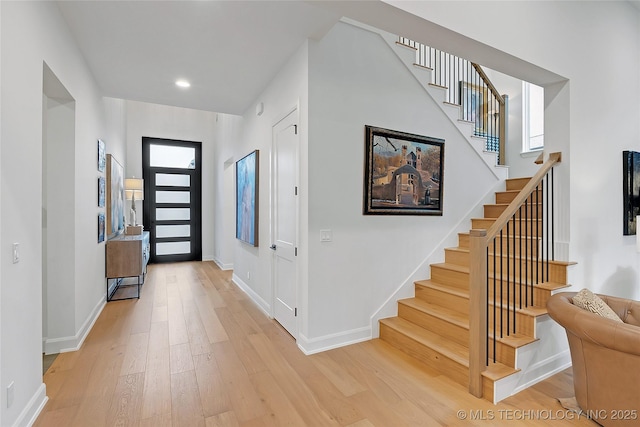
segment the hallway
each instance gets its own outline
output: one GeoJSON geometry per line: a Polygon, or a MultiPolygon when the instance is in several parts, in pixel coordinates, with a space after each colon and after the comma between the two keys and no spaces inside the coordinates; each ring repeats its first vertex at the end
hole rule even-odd
{"type": "Polygon", "coordinates": [[[555,398],[573,396],[570,368],[497,405],[473,397],[462,387],[426,368],[378,339],[309,356],[303,354],[289,335],[274,321],[266,317],[231,280],[231,271],[221,271],[213,262],[189,262],[184,264],[151,264],[140,300],[108,302],[80,351],[60,354],[44,377],[49,400],[37,421],[36,426],[204,426],[405,426],[496,425],[487,418],[516,420],[527,415],[526,425],[595,426],[593,422],[563,410],[555,398]]]}

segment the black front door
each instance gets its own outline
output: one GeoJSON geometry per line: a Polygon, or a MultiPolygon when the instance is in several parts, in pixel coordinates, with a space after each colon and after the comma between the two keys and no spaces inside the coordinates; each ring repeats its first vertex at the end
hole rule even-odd
{"type": "Polygon", "coordinates": [[[144,189],[144,228],[150,232],[150,262],[168,262],[202,260],[201,227],[201,143],[147,137],[143,137],[142,146],[144,189]]]}

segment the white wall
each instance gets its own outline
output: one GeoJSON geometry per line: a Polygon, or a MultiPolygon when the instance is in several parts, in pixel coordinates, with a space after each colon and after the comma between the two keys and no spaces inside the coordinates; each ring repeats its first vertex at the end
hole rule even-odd
{"type": "Polygon", "coordinates": [[[46,118],[43,122],[45,127],[43,134],[43,193],[47,193],[43,200],[43,216],[43,239],[46,243],[43,247],[43,268],[46,272],[43,276],[43,293],[47,296],[42,300],[48,306],[43,308],[43,313],[48,313],[47,328],[44,332],[46,353],[47,342],[75,335],[75,312],[64,306],[75,305],[75,232],[74,215],[70,214],[75,202],[75,171],[74,167],[75,151],[75,101],[47,98],[43,113],[46,118]]]}
{"type": "MultiPolygon", "coordinates": [[[[125,172],[126,177],[142,177],[142,137],[149,137],[202,142],[202,252],[203,260],[213,260],[214,256],[214,173],[214,157],[215,113],[197,110],[133,101],[126,101],[126,132],[127,148],[125,172]]],[[[139,201],[136,209],[141,219],[143,214],[142,202],[139,201]]]]}
{"type": "Polygon", "coordinates": [[[239,158],[234,156],[234,147],[239,143],[242,123],[242,116],[219,114],[216,117],[215,155],[214,190],[216,211],[214,219],[214,261],[223,269],[234,269],[235,247],[235,163],[239,158]]]}
{"type": "MultiPolygon", "coordinates": [[[[218,159],[219,164],[233,156],[235,162],[256,149],[260,149],[259,180],[259,247],[253,247],[234,238],[233,280],[247,291],[266,312],[270,313],[272,304],[271,283],[271,266],[272,252],[269,248],[271,243],[270,226],[270,199],[269,186],[271,173],[270,156],[272,140],[272,127],[299,104],[299,128],[302,175],[306,173],[304,158],[306,154],[308,71],[308,44],[304,43],[281,70],[268,87],[247,110],[242,118],[242,127],[239,140],[232,148],[232,156],[218,159]],[[260,102],[264,103],[264,111],[261,116],[256,116],[256,104],[260,102]]],[[[306,218],[306,184],[301,183],[300,196],[301,218],[306,218]]],[[[299,253],[298,262],[299,270],[303,281],[306,255],[306,250],[302,249],[299,253]]],[[[300,224],[301,229],[299,248],[304,248],[306,221],[300,224]]],[[[235,193],[228,201],[235,204],[235,193]]],[[[233,231],[235,238],[235,218],[234,216],[233,231]]],[[[225,143],[234,143],[231,139],[225,143]]]]}
{"type": "MultiPolygon", "coordinates": [[[[0,359],[2,412],[0,418],[0,425],[27,425],[45,399],[45,388],[42,382],[42,213],[43,61],[47,64],[76,101],[75,158],[71,164],[75,171],[74,196],[75,204],[69,207],[68,214],[75,224],[75,271],[69,276],[75,276],[75,303],[70,301],[65,309],[74,314],[75,333],[67,339],[71,346],[79,344],[88,328],[104,302],[104,245],[97,244],[97,138],[104,138],[104,105],[98,89],[55,4],[50,2],[2,2],[1,31],[2,46],[0,54],[2,65],[0,104],[2,113],[0,169],[3,177],[0,188],[1,209],[0,238],[1,325],[0,338],[2,345],[0,359]],[[21,255],[19,264],[12,264],[11,247],[12,242],[20,242],[21,255]],[[15,400],[8,409],[6,388],[12,381],[15,388],[15,400]]],[[[115,147],[107,141],[108,150],[115,147]]]]}
{"type": "Polygon", "coordinates": [[[537,172],[539,167],[534,162],[540,153],[522,153],[523,133],[523,103],[522,80],[515,78],[493,70],[486,68],[484,70],[491,81],[502,95],[508,95],[507,141],[505,148],[505,163],[509,168],[509,178],[532,176],[537,172]]]}
{"type": "MultiPolygon", "coordinates": [[[[450,246],[457,246],[457,235],[451,233],[495,184],[497,180],[442,110],[378,35],[340,22],[310,50],[309,110],[310,114],[309,143],[309,313],[308,328],[303,331],[307,350],[316,350],[336,343],[366,338],[372,334],[371,317],[402,284],[411,288],[411,278],[428,278],[430,273],[425,262],[446,238],[450,246]],[[445,148],[443,216],[366,216],[362,215],[364,160],[364,125],[369,125],[445,139],[445,148]],[[320,229],[333,229],[333,243],[320,243],[320,229]]],[[[444,255],[439,251],[436,257],[442,260],[444,255]]]]}
{"type": "MultiPolygon", "coordinates": [[[[394,3],[427,19],[528,62],[566,77],[569,81],[561,87],[545,86],[545,145],[554,134],[564,139],[563,164],[568,165],[565,181],[568,186],[561,195],[568,203],[563,212],[568,218],[570,229],[564,238],[570,240],[568,258],[578,262],[569,278],[577,289],[586,287],[599,292],[640,299],[640,259],[635,250],[635,237],[622,235],[623,208],[622,199],[622,150],[640,150],[640,105],[637,101],[640,85],[636,70],[640,67],[640,12],[627,1],[594,2],[429,2],[423,5],[407,2],[394,3]],[[482,24],[490,19],[501,22],[502,32],[482,24]],[[557,114],[551,114],[549,109],[561,104],[564,112],[561,124],[557,114]]],[[[496,64],[485,64],[499,71],[522,77],[496,64]]]]}

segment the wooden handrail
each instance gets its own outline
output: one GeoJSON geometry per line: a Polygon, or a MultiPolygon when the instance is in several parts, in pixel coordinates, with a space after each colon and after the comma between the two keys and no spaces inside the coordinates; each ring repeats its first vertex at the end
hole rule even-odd
{"type": "Polygon", "coordinates": [[[503,108],[505,102],[504,98],[495,87],[480,65],[472,62],[472,67],[476,70],[487,86],[494,96],[498,101],[503,108]]]}
{"type": "Polygon", "coordinates": [[[514,199],[497,219],[491,227],[487,231],[486,238],[487,242],[497,236],[507,223],[535,190],[550,169],[555,165],[561,161],[561,153],[559,152],[550,154],[548,159],[514,199]]]}
{"type": "Polygon", "coordinates": [[[486,366],[488,341],[486,341],[488,334],[487,298],[488,298],[487,280],[488,245],[501,231],[536,189],[550,170],[561,161],[561,153],[557,152],[550,154],[548,159],[508,206],[488,230],[471,230],[469,239],[470,251],[469,278],[470,282],[469,313],[470,336],[469,343],[469,392],[477,397],[483,397],[483,386],[482,373],[486,366]]]}

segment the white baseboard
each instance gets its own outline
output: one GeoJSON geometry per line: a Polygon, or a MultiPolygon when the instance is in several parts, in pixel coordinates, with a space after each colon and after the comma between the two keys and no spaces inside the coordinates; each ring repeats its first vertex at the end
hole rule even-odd
{"type": "Polygon", "coordinates": [[[234,273],[232,276],[232,282],[236,284],[242,291],[246,293],[249,297],[269,318],[273,318],[273,315],[271,313],[271,306],[250,287],[243,281],[234,273]]]}
{"type": "Polygon", "coordinates": [[[103,295],[93,309],[84,323],[74,336],[54,338],[47,338],[44,344],[44,350],[45,354],[53,354],[73,351],[77,351],[81,346],[106,304],[105,296],[103,295]]]}
{"type": "Polygon", "coordinates": [[[372,332],[370,327],[365,327],[309,339],[300,332],[297,342],[298,346],[305,355],[309,355],[360,342],[366,341],[372,339],[372,332]]]}
{"type": "Polygon", "coordinates": [[[513,394],[517,393],[564,370],[572,365],[570,351],[567,350],[541,361],[536,362],[534,365],[530,366],[524,374],[519,384],[515,389],[513,394]]]}
{"type": "Polygon", "coordinates": [[[33,425],[47,402],[48,398],[46,395],[46,385],[42,383],[18,417],[12,427],[29,427],[33,425]]]}
{"type": "Polygon", "coordinates": [[[216,263],[221,270],[232,270],[234,266],[234,264],[232,263],[224,263],[218,259],[217,259],[214,257],[210,259],[207,259],[207,261],[212,261],[216,263]]]}

